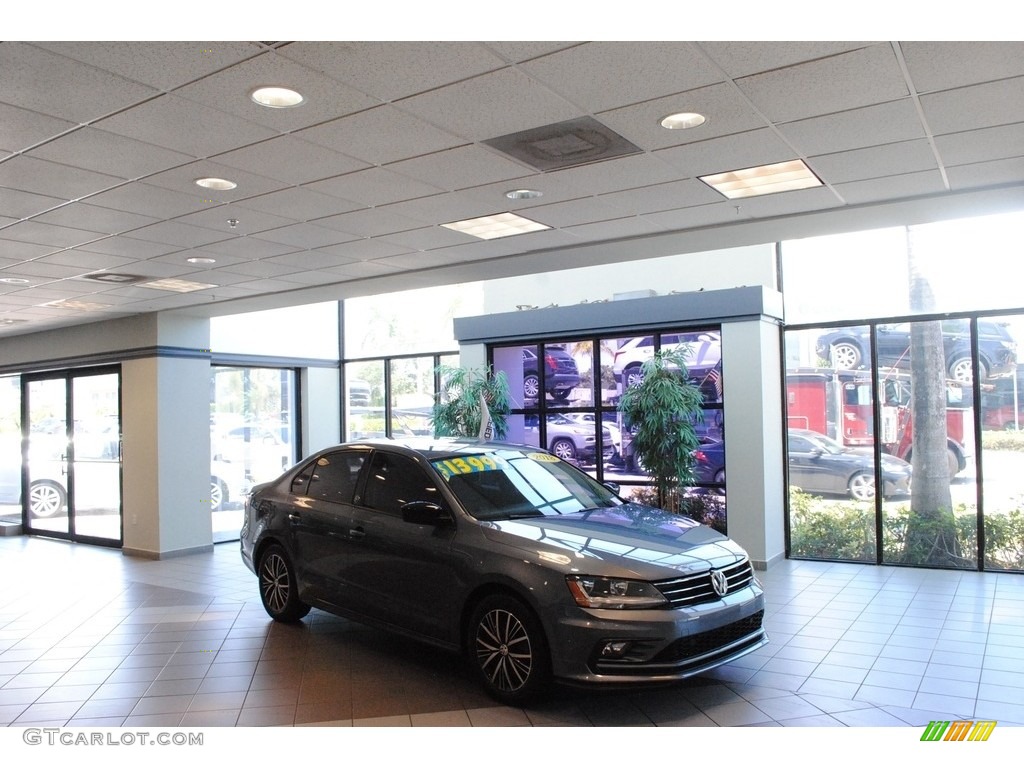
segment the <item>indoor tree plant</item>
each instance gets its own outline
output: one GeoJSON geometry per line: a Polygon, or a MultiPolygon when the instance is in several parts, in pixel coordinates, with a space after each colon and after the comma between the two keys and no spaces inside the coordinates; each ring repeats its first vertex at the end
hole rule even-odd
{"type": "Polygon", "coordinates": [[[433,424],[435,437],[451,436],[476,438],[480,436],[485,404],[493,427],[493,439],[502,440],[507,432],[507,417],[511,409],[511,399],[507,377],[504,371],[493,371],[489,366],[483,369],[441,365],[435,369],[440,379],[440,389],[432,409],[431,423],[433,424]]]}
{"type": "Polygon", "coordinates": [[[679,489],[693,482],[694,452],[699,446],[695,425],[703,420],[703,398],[699,387],[690,382],[685,361],[687,348],[657,351],[651,358],[643,363],[639,380],[628,387],[620,398],[618,409],[632,435],[632,448],[637,461],[650,473],[656,484],[658,506],[679,510],[679,489]]]}

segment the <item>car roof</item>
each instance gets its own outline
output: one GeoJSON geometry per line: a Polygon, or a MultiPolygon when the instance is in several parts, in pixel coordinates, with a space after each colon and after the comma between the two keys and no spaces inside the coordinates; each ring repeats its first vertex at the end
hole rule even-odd
{"type": "Polygon", "coordinates": [[[462,437],[442,437],[436,438],[424,436],[393,439],[379,438],[353,441],[336,445],[318,452],[318,454],[349,448],[389,449],[418,454],[430,460],[436,458],[461,454],[477,454],[495,450],[524,449],[534,452],[546,452],[542,449],[528,445],[507,442],[485,441],[462,437]]]}

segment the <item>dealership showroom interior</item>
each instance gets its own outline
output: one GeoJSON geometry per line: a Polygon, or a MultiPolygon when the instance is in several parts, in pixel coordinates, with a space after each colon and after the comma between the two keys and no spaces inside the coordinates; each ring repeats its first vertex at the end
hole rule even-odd
{"type": "MultiPolygon", "coordinates": [[[[920,730],[936,720],[1024,725],[1024,42],[0,42],[0,726],[904,726],[920,730]],[[565,606],[496,575],[465,598],[429,575],[462,580],[471,535],[492,544],[532,536],[517,566],[568,573],[579,562],[667,561],[666,524],[496,522],[417,497],[378,527],[330,526],[312,494],[327,457],[265,485],[338,443],[399,444],[433,436],[435,403],[448,397],[445,370],[489,371],[508,384],[507,441],[544,450],[575,467],[565,470],[622,514],[656,498],[655,478],[635,452],[619,400],[643,385],[652,361],[685,358],[684,377],[701,406],[681,420],[693,428],[692,471],[678,493],[701,527],[673,518],[677,537],[745,553],[758,640],[733,651],[702,652],[712,632],[683,631],[673,655],[645,657],[644,642],[607,631],[599,648],[574,650],[564,625],[592,622],[614,628],[624,615],[697,624],[709,607],[676,603],[640,567],[556,578],[565,606]],[[531,644],[531,697],[492,696],[479,658],[480,627],[489,608],[517,620],[531,644]],[[360,609],[334,611],[293,583],[309,569],[370,580],[360,609]],[[447,641],[406,621],[397,607],[420,599],[455,614],[447,641]],[[281,542],[246,548],[291,493],[281,542]],[[419,574],[417,584],[386,592],[400,572],[419,574]],[[284,587],[285,607],[275,613],[268,587],[284,587]]],[[[515,463],[498,448],[467,463],[429,463],[451,506],[449,486],[515,463]]],[[[710,570],[712,608],[736,618],[739,596],[710,570]]],[[[345,509],[357,507],[376,470],[353,465],[345,509]]],[[[542,472],[564,465],[538,450],[520,449],[542,472]]]]}

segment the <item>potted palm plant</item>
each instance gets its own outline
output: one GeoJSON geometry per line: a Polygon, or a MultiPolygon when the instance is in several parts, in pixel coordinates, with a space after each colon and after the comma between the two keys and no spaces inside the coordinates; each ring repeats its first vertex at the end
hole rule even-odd
{"type": "Polygon", "coordinates": [[[441,365],[436,368],[442,385],[433,406],[431,419],[436,437],[448,436],[461,437],[488,437],[499,440],[503,439],[507,433],[507,417],[511,409],[511,399],[507,377],[504,371],[494,371],[489,367],[481,369],[441,365]],[[488,430],[490,424],[490,434],[485,434],[488,430]]]}

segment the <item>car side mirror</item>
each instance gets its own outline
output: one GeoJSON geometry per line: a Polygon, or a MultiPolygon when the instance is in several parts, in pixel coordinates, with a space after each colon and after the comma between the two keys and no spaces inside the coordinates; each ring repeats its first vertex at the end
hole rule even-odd
{"type": "Polygon", "coordinates": [[[413,501],[402,505],[401,510],[403,521],[416,524],[437,526],[445,524],[451,521],[451,516],[442,506],[434,502],[426,501],[413,501]]]}
{"type": "Polygon", "coordinates": [[[614,482],[606,482],[602,484],[607,488],[615,494],[619,496],[621,488],[619,484],[614,482]]]}

